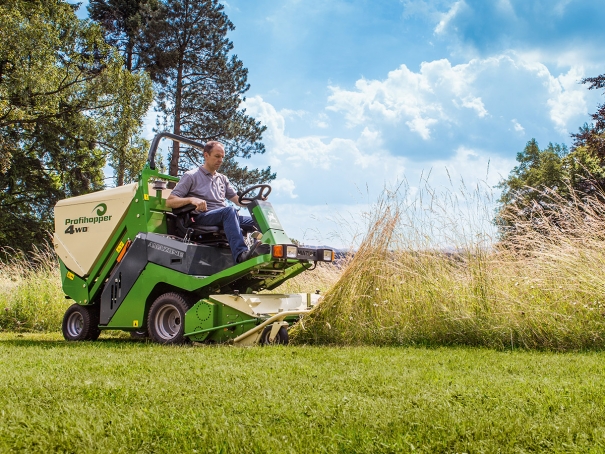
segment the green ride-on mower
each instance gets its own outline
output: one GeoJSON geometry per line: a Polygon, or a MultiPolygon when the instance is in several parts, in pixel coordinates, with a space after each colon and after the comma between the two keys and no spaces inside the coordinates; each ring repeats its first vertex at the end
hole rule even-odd
{"type": "Polygon", "coordinates": [[[222,226],[201,227],[191,223],[192,205],[172,210],[166,207],[166,199],[170,193],[166,183],[177,182],[179,178],[159,173],[155,165],[155,155],[160,139],[167,138],[193,147],[204,148],[201,143],[169,133],[160,133],[154,139],[150,148],[148,162],[142,171],[138,182],[60,201],[55,207],[54,246],[59,258],[63,290],[75,302],[65,313],[62,327],[65,340],[97,340],[102,330],[122,330],[131,332],[133,337],[145,337],[162,344],[178,344],[190,341],[213,343],[231,342],[236,345],[284,344],[288,342],[288,327],[296,322],[316,304],[319,297],[315,294],[277,294],[260,292],[277,288],[282,283],[321,262],[334,261],[333,249],[300,247],[291,243],[266,197],[272,189],[267,185],[257,185],[243,191],[239,196],[240,203],[245,204],[259,230],[245,233],[247,243],[259,254],[240,264],[234,263],[222,226]]]}

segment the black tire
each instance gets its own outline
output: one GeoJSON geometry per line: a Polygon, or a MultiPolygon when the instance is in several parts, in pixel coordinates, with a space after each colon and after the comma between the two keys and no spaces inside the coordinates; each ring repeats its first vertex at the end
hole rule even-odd
{"type": "Polygon", "coordinates": [[[269,339],[272,327],[273,326],[269,325],[264,328],[259,341],[259,344],[263,346],[268,345],[287,345],[289,342],[288,329],[284,326],[280,327],[272,343],[269,339]]]}
{"type": "Polygon", "coordinates": [[[183,344],[190,340],[184,336],[184,328],[185,314],[191,306],[187,298],[180,294],[171,292],[159,296],[152,304],[149,311],[147,322],[149,337],[154,341],[161,344],[183,344]]]}
{"type": "Polygon", "coordinates": [[[68,308],[64,316],[62,324],[63,337],[68,341],[74,341],[97,340],[102,330],[98,329],[99,321],[99,305],[83,306],[76,303],[68,308]]]}

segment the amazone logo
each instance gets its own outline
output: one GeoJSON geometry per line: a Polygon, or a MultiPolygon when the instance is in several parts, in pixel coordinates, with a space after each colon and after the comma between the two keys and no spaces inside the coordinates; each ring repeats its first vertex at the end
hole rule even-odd
{"type": "Polygon", "coordinates": [[[184,257],[184,253],[182,252],[161,244],[153,242],[149,242],[148,247],[179,257],[184,257]]]}

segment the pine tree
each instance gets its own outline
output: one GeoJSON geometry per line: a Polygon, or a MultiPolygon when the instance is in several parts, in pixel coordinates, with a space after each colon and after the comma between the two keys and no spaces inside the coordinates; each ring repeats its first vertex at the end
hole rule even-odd
{"type": "Polygon", "coordinates": [[[163,13],[162,4],[157,0],[90,0],[88,8],[90,18],[102,26],[105,40],[109,44],[117,48],[123,56],[126,69],[131,72],[144,68],[145,60],[144,55],[148,50],[149,45],[146,40],[152,37],[150,31],[159,20],[163,13]]]}
{"type": "MultiPolygon", "coordinates": [[[[199,141],[218,140],[226,144],[226,158],[222,171],[230,177],[236,186],[265,182],[275,178],[270,169],[252,170],[238,165],[236,158],[247,158],[257,153],[264,153],[265,149],[261,141],[262,134],[266,128],[246,113],[240,106],[249,87],[246,69],[236,55],[230,55],[233,45],[226,35],[235,28],[216,0],[164,0],[165,14],[164,25],[155,40],[155,46],[148,54],[148,66],[158,91],[158,104],[165,126],[171,126],[173,132],[199,141]]],[[[184,169],[201,163],[202,157],[200,150],[187,148],[182,151],[179,143],[174,143],[169,165],[169,175],[176,175],[184,169]]]]}
{"type": "MultiPolygon", "coordinates": [[[[145,56],[149,46],[146,41],[158,23],[163,11],[161,3],[157,0],[90,0],[88,10],[91,18],[101,25],[105,41],[110,45],[118,49],[123,58],[125,69],[131,73],[142,73],[146,60],[145,56]]],[[[104,145],[109,152],[109,164],[114,170],[114,181],[117,186],[133,181],[144,165],[146,153],[150,143],[139,136],[141,122],[132,121],[133,118],[143,118],[151,102],[151,87],[147,86],[146,78],[138,78],[118,77],[119,86],[115,88],[121,92],[120,101],[113,109],[113,115],[124,119],[105,135],[104,145]],[[133,89],[146,93],[146,97],[131,98],[127,93],[133,89]],[[132,84],[144,84],[137,87],[132,84]]]]}

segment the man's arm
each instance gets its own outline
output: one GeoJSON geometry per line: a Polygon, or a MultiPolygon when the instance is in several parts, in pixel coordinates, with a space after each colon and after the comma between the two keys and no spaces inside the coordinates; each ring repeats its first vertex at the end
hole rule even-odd
{"type": "Polygon", "coordinates": [[[192,204],[196,206],[196,211],[207,211],[207,206],[205,201],[196,197],[185,197],[181,198],[171,193],[166,200],[166,206],[169,208],[179,208],[188,204],[192,204]]]}
{"type": "Polygon", "coordinates": [[[245,207],[245,205],[240,204],[238,200],[240,196],[236,195],[228,199],[230,200],[230,201],[237,205],[241,207],[245,207]]]}
{"type": "Polygon", "coordinates": [[[206,201],[196,197],[189,196],[192,186],[192,178],[189,173],[185,173],[182,177],[166,200],[166,206],[169,208],[179,208],[189,204],[195,205],[197,211],[207,211],[206,201]]]}

